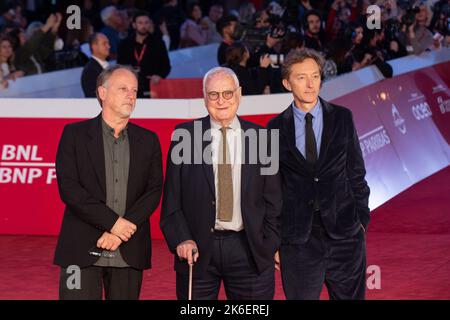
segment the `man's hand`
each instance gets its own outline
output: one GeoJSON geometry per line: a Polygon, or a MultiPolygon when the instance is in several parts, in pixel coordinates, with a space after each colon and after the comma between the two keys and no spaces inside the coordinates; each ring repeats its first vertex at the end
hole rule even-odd
{"type": "Polygon", "coordinates": [[[394,52],[398,52],[399,50],[399,46],[397,42],[398,41],[392,40],[390,43],[390,50],[394,52]]]}
{"type": "Polygon", "coordinates": [[[280,266],[281,266],[280,262],[279,251],[276,251],[275,256],[274,254],[275,268],[276,270],[280,271],[280,266]]]}
{"type": "Polygon", "coordinates": [[[50,14],[46,21],[46,22],[41,28],[41,30],[45,33],[47,33],[53,26],[56,23],[57,19],[56,15],[54,14],[50,14]]]}
{"type": "Polygon", "coordinates": [[[271,60],[270,59],[269,54],[263,54],[265,55],[261,55],[260,60],[260,67],[265,68],[267,68],[270,64],[271,60]]]}
{"type": "Polygon", "coordinates": [[[10,86],[9,85],[8,81],[0,78],[0,89],[6,89],[10,86]]]}
{"type": "Polygon", "coordinates": [[[180,259],[186,259],[190,265],[191,264],[192,264],[197,261],[197,260],[199,256],[197,245],[195,241],[191,240],[186,240],[178,245],[176,249],[177,254],[180,259]]]}
{"type": "Polygon", "coordinates": [[[361,66],[363,67],[369,65],[371,63],[373,56],[371,54],[367,53],[364,56],[363,60],[361,62],[361,66]]]}
{"type": "Polygon", "coordinates": [[[118,237],[110,233],[106,232],[104,232],[97,242],[97,247],[103,249],[105,249],[111,251],[115,251],[122,243],[121,239],[118,237]]]}
{"type": "Polygon", "coordinates": [[[157,75],[152,75],[150,78],[152,84],[158,84],[161,79],[161,77],[157,75]]]}
{"type": "Polygon", "coordinates": [[[119,218],[114,225],[111,230],[112,234],[118,237],[123,241],[127,242],[136,231],[137,230],[137,226],[136,225],[121,217],[119,217],[119,218]]]}
{"type": "Polygon", "coordinates": [[[53,34],[57,34],[59,28],[62,21],[62,14],[58,12],[58,13],[55,14],[55,18],[56,18],[53,25],[52,24],[51,30],[53,34]]]}
{"type": "Polygon", "coordinates": [[[310,0],[302,0],[301,2],[303,5],[307,10],[311,10],[313,9],[311,3],[310,5],[310,0]]]}

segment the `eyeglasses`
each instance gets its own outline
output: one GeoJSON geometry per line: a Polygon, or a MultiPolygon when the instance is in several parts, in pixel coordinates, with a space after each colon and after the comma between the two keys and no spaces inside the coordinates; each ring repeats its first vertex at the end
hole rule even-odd
{"type": "Polygon", "coordinates": [[[222,95],[223,99],[228,100],[232,99],[234,95],[234,94],[239,88],[239,87],[233,90],[227,90],[222,92],[212,91],[211,91],[207,93],[208,97],[209,100],[214,101],[218,100],[220,94],[222,95]]]}

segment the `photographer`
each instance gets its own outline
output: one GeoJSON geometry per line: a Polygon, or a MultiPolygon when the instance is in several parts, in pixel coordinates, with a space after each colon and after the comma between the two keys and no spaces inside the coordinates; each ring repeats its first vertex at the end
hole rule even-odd
{"type": "Polygon", "coordinates": [[[375,65],[380,71],[384,77],[388,78],[392,77],[393,71],[392,67],[386,62],[386,51],[384,48],[384,29],[364,29],[364,35],[362,44],[363,52],[362,51],[363,56],[359,63],[354,64],[352,70],[354,71],[370,65],[375,65]]]}
{"type": "Polygon", "coordinates": [[[237,41],[227,48],[226,55],[226,62],[225,66],[233,70],[236,74],[242,89],[242,95],[249,95],[269,93],[269,73],[268,68],[270,64],[270,59],[268,54],[261,56],[259,60],[259,67],[249,67],[247,64],[250,57],[250,53],[246,46],[241,42],[237,41]]]}
{"type": "Polygon", "coordinates": [[[426,25],[428,16],[427,6],[422,3],[418,6],[414,6],[411,8],[407,8],[401,19],[401,31],[399,39],[406,48],[409,54],[415,54],[417,55],[423,53],[424,51],[433,47],[433,34],[428,30],[426,25]]]}
{"type": "Polygon", "coordinates": [[[392,18],[385,22],[384,31],[385,36],[384,43],[384,47],[386,51],[386,60],[396,59],[407,55],[408,53],[403,43],[399,40],[400,34],[401,23],[396,18],[392,18]]]}
{"type": "Polygon", "coordinates": [[[295,48],[303,46],[303,38],[292,24],[287,23],[286,9],[272,2],[266,9],[255,13],[252,22],[245,25],[239,25],[235,36],[242,41],[250,52],[250,57],[247,63],[247,67],[261,67],[260,62],[267,54],[270,60],[270,64],[267,68],[269,80],[270,93],[277,93],[284,92],[281,82],[281,76],[280,67],[283,62],[284,55],[290,51],[287,47],[291,46],[295,48]]]}
{"type": "Polygon", "coordinates": [[[362,45],[362,41],[364,36],[364,29],[362,24],[354,23],[350,23],[346,28],[342,34],[332,42],[330,44],[328,47],[328,54],[333,61],[337,64],[337,73],[340,74],[350,72],[358,66],[358,60],[362,55],[363,49],[362,45]]]}

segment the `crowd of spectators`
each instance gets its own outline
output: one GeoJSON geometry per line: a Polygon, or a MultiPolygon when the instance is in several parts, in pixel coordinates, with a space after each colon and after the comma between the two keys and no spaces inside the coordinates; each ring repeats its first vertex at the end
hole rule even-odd
{"type": "MultiPolygon", "coordinates": [[[[218,65],[226,65],[236,71],[242,83],[244,94],[256,94],[282,92],[280,77],[280,66],[285,55],[292,49],[306,47],[314,49],[322,54],[326,60],[323,76],[324,80],[371,65],[376,65],[385,76],[389,77],[392,73],[389,60],[430,50],[438,50],[443,46],[449,46],[450,40],[449,28],[450,0],[282,0],[274,1],[254,0],[250,1],[178,0],[82,0],[78,1],[22,0],[1,0],[0,5],[0,88],[7,88],[9,82],[19,77],[55,70],[88,65],[97,72],[103,68],[108,60],[116,60],[120,63],[132,65],[139,73],[140,79],[156,83],[171,71],[167,51],[219,42],[217,57],[218,65]],[[68,16],[65,9],[74,3],[81,8],[81,29],[68,30],[65,22],[68,16]],[[94,45],[98,51],[98,40],[105,41],[105,36],[108,43],[103,45],[103,49],[108,48],[108,57],[92,58],[94,45]],[[372,13],[366,9],[372,5],[377,5],[380,10],[380,27],[373,29],[372,13]]],[[[150,95],[142,86],[140,96],[150,95]]]]}

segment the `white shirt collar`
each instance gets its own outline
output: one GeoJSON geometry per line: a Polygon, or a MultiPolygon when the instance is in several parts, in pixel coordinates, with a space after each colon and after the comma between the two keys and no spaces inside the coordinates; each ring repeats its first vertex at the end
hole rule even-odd
{"type": "Polygon", "coordinates": [[[107,61],[99,59],[99,58],[93,55],[91,57],[97,61],[102,67],[104,69],[106,69],[109,65],[109,63],[107,61]]]}
{"type": "MultiPolygon", "coordinates": [[[[232,129],[233,130],[238,130],[241,128],[239,120],[237,116],[235,116],[232,121],[228,127],[232,129]]],[[[221,124],[212,119],[212,117],[210,117],[211,129],[215,129],[219,130],[222,126],[221,124]]]]}

